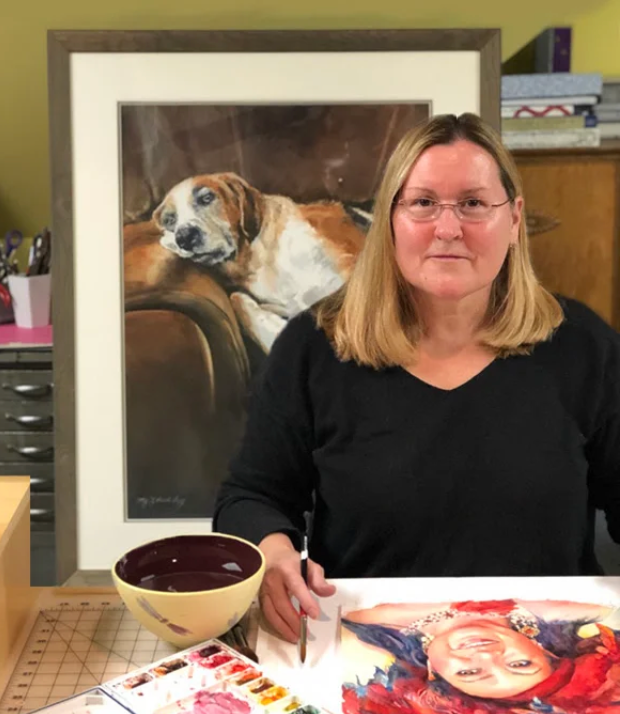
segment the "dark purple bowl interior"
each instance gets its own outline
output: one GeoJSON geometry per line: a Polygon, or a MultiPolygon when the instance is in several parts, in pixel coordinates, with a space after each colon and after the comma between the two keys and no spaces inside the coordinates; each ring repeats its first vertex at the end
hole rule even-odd
{"type": "Polygon", "coordinates": [[[120,558],[115,567],[116,575],[122,580],[132,586],[163,592],[194,592],[212,590],[233,585],[250,577],[258,571],[262,562],[260,552],[243,542],[214,534],[202,536],[198,535],[177,536],[148,543],[130,551],[120,558]]]}

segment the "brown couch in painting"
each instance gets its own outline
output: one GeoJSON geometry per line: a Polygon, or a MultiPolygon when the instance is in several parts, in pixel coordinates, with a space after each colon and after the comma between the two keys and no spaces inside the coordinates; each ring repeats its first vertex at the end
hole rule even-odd
{"type": "Polygon", "coordinates": [[[159,245],[160,231],[150,222],[125,226],[124,235],[126,407],[128,506],[129,517],[204,517],[211,509],[217,488],[225,472],[228,459],[242,431],[250,376],[248,353],[226,294],[206,270],[178,257],[159,245]]]}

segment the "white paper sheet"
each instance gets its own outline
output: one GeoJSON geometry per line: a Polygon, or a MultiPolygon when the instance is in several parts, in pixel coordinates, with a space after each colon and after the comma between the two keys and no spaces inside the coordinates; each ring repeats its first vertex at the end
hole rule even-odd
{"type": "Polygon", "coordinates": [[[376,579],[332,580],[337,589],[336,595],[320,600],[322,611],[320,621],[309,621],[309,636],[306,663],[300,664],[298,647],[274,636],[261,627],[258,634],[257,652],[262,666],[281,681],[309,700],[335,714],[341,713],[342,664],[339,658],[338,636],[340,611],[372,606],[379,603],[418,602],[439,602],[469,600],[505,599],[510,598],[539,600],[556,599],[607,605],[620,608],[620,577],[565,578],[470,578],[412,579],[376,579]]]}

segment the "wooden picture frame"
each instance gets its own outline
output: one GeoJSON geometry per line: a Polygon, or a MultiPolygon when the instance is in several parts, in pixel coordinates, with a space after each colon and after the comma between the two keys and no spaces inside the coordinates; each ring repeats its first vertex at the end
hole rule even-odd
{"type": "MultiPolygon", "coordinates": [[[[118,101],[131,101],[135,92],[137,101],[209,101],[209,82],[214,75],[228,72],[233,64],[244,69],[234,77],[261,89],[261,81],[288,88],[292,101],[311,101],[314,95],[307,73],[316,65],[330,66],[320,77],[332,88],[319,100],[357,91],[351,85],[362,87],[360,101],[373,101],[380,94],[396,101],[431,101],[434,113],[474,111],[499,130],[501,62],[499,29],[284,31],[48,31],[49,106],[54,257],[53,290],[55,413],[55,501],[57,584],[63,584],[79,571],[108,570],[112,565],[111,555],[153,537],[189,530],[188,522],[130,525],[118,522],[118,508],[102,500],[114,492],[123,468],[122,349],[119,279],[123,267],[114,241],[120,242],[118,166],[115,170],[114,137],[118,101]],[[394,80],[392,69],[414,59],[421,70],[394,80]],[[212,68],[197,82],[185,81],[197,64],[212,68]],[[121,530],[126,534],[107,551],[101,549],[121,530]],[[107,243],[96,241],[92,234],[106,229],[107,243]],[[85,147],[105,152],[86,160],[85,147]],[[274,69],[259,76],[255,65],[274,69]],[[434,68],[440,66],[446,75],[439,78],[434,68]],[[122,99],[113,95],[122,84],[122,99]],[[144,87],[151,81],[151,95],[144,87]]],[[[226,101],[244,100],[236,81],[230,83],[226,101]]],[[[205,530],[206,524],[194,521],[193,530],[205,530]]]]}

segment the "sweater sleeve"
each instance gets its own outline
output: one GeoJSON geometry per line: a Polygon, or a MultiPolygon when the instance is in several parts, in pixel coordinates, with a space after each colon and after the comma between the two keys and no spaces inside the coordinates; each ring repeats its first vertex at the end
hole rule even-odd
{"type": "Polygon", "coordinates": [[[231,462],[228,477],[221,486],[216,503],[213,521],[213,530],[238,536],[257,544],[270,533],[279,532],[287,534],[299,549],[299,534],[304,525],[303,512],[312,508],[312,496],[314,484],[314,465],[312,457],[312,431],[311,412],[307,391],[307,371],[311,332],[315,330],[312,316],[303,314],[289,321],[272,346],[249,403],[248,416],[241,446],[231,462]]]}
{"type": "Polygon", "coordinates": [[[603,384],[601,406],[596,425],[586,445],[586,454],[588,459],[590,488],[594,505],[605,513],[609,534],[616,543],[620,543],[620,335],[610,330],[605,351],[603,384]]]}

